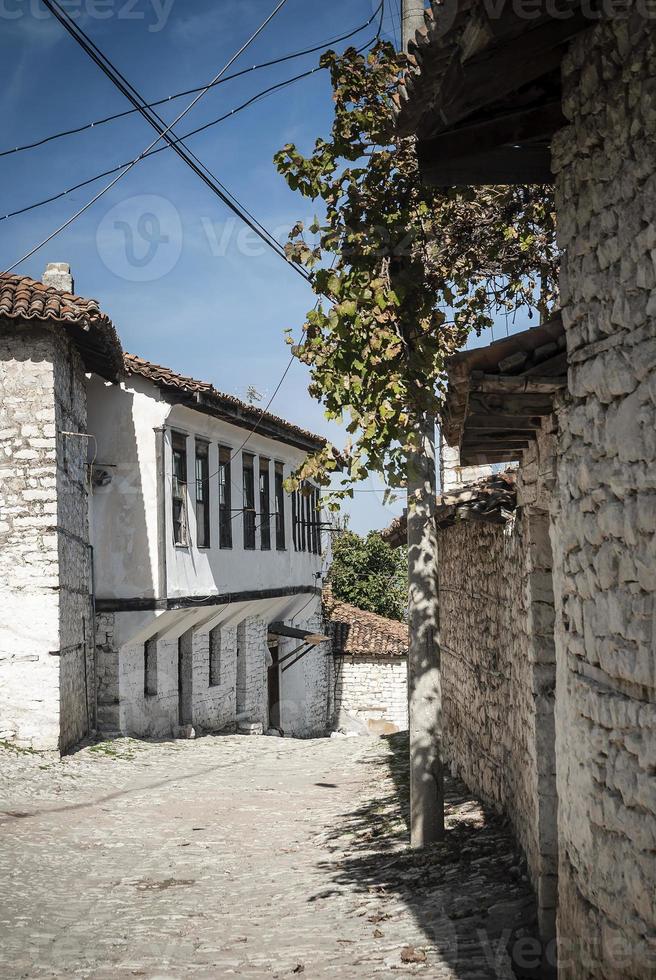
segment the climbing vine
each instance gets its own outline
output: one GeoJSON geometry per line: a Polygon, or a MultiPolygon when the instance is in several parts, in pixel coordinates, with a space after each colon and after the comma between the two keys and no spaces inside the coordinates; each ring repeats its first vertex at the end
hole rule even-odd
{"type": "Polygon", "coordinates": [[[301,341],[293,345],[294,354],[311,369],[310,394],[323,402],[327,419],[346,421],[349,440],[343,449],[329,445],[306,460],[296,475],[298,480],[313,478],[326,486],[339,470],[341,494],[351,495],[353,483],[376,471],[392,486],[403,486],[407,456],[419,446],[421,419],[425,412],[439,417],[445,393],[444,361],[462,346],[471,332],[481,333],[501,311],[547,311],[554,302],[557,262],[551,191],[545,187],[502,186],[433,188],[421,182],[413,139],[397,137],[393,104],[408,61],[387,42],[379,42],[369,54],[327,52],[321,62],[330,69],[335,109],[330,138],[318,138],[307,157],[291,143],[276,153],[275,164],[291,188],[319,205],[320,214],[308,228],[300,221],[291,230],[286,254],[308,270],[319,302],[307,315],[301,341]]]}

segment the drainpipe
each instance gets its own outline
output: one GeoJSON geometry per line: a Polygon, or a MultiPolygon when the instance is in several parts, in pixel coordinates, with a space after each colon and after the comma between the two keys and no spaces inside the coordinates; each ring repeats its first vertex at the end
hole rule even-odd
{"type": "Polygon", "coordinates": [[[407,54],[409,41],[414,39],[416,31],[425,27],[424,12],[424,0],[401,0],[402,30],[402,43],[403,49],[407,54]]]}

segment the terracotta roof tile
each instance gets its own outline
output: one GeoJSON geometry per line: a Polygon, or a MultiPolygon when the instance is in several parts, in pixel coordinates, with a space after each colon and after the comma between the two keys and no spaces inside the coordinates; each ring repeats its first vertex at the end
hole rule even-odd
{"type": "Polygon", "coordinates": [[[287,441],[307,449],[319,448],[327,442],[324,438],[233,396],[219,391],[210,383],[179,374],[166,367],[152,363],[136,355],[126,354],[124,358],[125,370],[128,375],[138,375],[147,379],[158,387],[183,396],[201,396],[193,406],[196,410],[210,414],[215,414],[238,426],[251,428],[257,424],[257,429],[263,435],[271,435],[270,427],[278,428],[288,436],[287,441]]]}
{"type": "Polygon", "coordinates": [[[329,630],[332,638],[334,654],[374,658],[402,658],[407,656],[408,646],[408,625],[364,610],[335,598],[330,587],[325,587],[323,595],[323,602],[329,630]]]}
{"type": "MultiPolygon", "coordinates": [[[[437,497],[436,520],[438,527],[446,527],[460,520],[475,520],[491,523],[505,523],[510,515],[516,508],[516,488],[517,470],[509,469],[504,471],[484,477],[477,481],[437,497]]],[[[405,511],[380,533],[384,540],[393,547],[399,547],[404,543],[407,533],[407,514],[405,511]]]]}
{"type": "Polygon", "coordinates": [[[88,370],[97,373],[110,380],[117,380],[123,369],[121,345],[118,336],[110,318],[102,312],[97,301],[61,291],[27,277],[0,272],[0,320],[51,325],[62,325],[71,336],[79,349],[88,370]]]}

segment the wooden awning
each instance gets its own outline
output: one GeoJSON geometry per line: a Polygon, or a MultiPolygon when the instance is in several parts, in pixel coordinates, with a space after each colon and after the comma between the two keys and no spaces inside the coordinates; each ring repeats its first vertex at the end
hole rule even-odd
{"type": "Polygon", "coordinates": [[[566,124],[561,107],[561,60],[571,40],[594,23],[582,12],[580,0],[536,0],[527,16],[525,7],[508,0],[493,4],[478,0],[434,0],[426,14],[427,27],[410,43],[409,51],[417,70],[408,74],[399,104],[397,125],[400,134],[418,136],[418,153],[422,174],[428,182],[439,185],[546,183],[552,181],[550,145],[554,133],[566,124]]]}
{"type": "Polygon", "coordinates": [[[561,317],[557,315],[547,323],[511,336],[486,347],[463,352],[447,361],[448,391],[443,422],[443,434],[447,444],[460,447],[460,461],[463,466],[506,462],[521,459],[523,451],[530,445],[545,418],[553,413],[554,396],[567,385],[567,360],[565,335],[561,317]]]}
{"type": "Polygon", "coordinates": [[[285,625],[284,623],[271,623],[268,628],[268,635],[274,638],[283,637],[303,640],[310,645],[317,645],[323,642],[328,642],[331,638],[323,634],[285,625]]]}

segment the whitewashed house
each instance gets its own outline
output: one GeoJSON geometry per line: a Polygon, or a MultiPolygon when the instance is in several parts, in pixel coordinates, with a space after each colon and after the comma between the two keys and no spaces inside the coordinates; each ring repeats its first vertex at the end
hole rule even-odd
{"type": "Polygon", "coordinates": [[[2,480],[0,498],[0,737],[39,749],[66,749],[93,729],[160,738],[195,731],[277,728],[298,737],[325,732],[328,722],[329,659],[325,642],[320,644],[322,551],[318,489],[289,495],[282,484],[308,452],[323,444],[321,438],[200,382],[122,352],[114,329],[95,303],[74,296],[68,267],[58,267],[57,290],[18,276],[0,277],[0,389],[4,399],[0,440],[2,480]]]}
{"type": "Polygon", "coordinates": [[[234,726],[237,718],[300,736],[326,731],[328,661],[324,647],[316,646],[299,660],[275,666],[275,661],[299,645],[299,639],[275,635],[279,623],[318,633],[321,620],[321,538],[316,490],[311,497],[287,494],[282,484],[307,453],[321,444],[320,438],[194,380],[127,354],[127,378],[118,386],[94,376],[89,383],[89,425],[98,442],[90,533],[94,548],[98,649],[98,718],[102,728],[145,735],[167,735],[185,726],[214,731],[234,726]]]}

